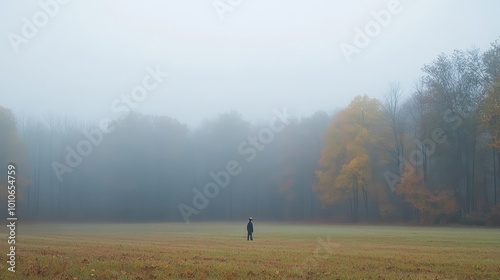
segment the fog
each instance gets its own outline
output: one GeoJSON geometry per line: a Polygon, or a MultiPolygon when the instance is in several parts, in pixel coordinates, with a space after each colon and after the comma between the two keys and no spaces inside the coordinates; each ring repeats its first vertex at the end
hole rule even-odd
{"type": "Polygon", "coordinates": [[[362,153],[369,154],[370,173],[371,189],[360,188],[366,214],[361,219],[412,219],[412,203],[402,190],[398,193],[385,184],[387,171],[403,176],[402,157],[411,154],[415,139],[428,139],[436,127],[450,133],[449,146],[428,150],[420,148],[426,159],[416,169],[433,192],[454,190],[462,214],[489,208],[496,201],[497,147],[488,143],[495,130],[478,130],[480,119],[465,123],[455,135],[454,122],[439,119],[443,112],[464,105],[480,115],[488,109],[481,107],[496,79],[496,47],[492,45],[500,36],[499,2],[445,1],[319,1],[229,1],[223,0],[191,1],[69,1],[43,0],[39,1],[5,1],[0,4],[1,32],[5,37],[0,43],[0,122],[2,126],[0,163],[15,163],[19,170],[23,214],[29,220],[166,220],[170,221],[235,220],[253,216],[265,220],[321,220],[358,221],[358,180],[355,192],[340,190],[342,199],[323,188],[346,183],[333,180],[323,184],[328,176],[342,178],[343,163],[355,147],[339,135],[349,135],[359,126],[343,131],[345,123],[352,124],[348,112],[361,110],[366,131],[351,135],[353,144],[367,133],[379,142],[364,143],[362,153]],[[471,68],[483,62],[474,81],[458,79],[468,91],[459,98],[453,87],[442,93],[437,85],[446,74],[425,65],[438,66],[443,53],[451,58],[442,63],[452,73],[462,73],[457,65],[466,59],[471,68]],[[374,100],[381,101],[373,110],[378,117],[369,126],[365,121],[365,105],[370,107],[374,100]],[[429,94],[437,104],[422,109],[421,94],[429,94]],[[345,143],[346,154],[332,152],[339,143],[345,143]],[[461,158],[465,162],[451,171],[447,167],[461,158]],[[465,170],[464,178],[452,178],[457,170],[465,170]],[[469,133],[477,133],[477,139],[460,138],[469,133]],[[401,98],[398,104],[387,101],[389,96],[401,98]],[[404,216],[394,214],[405,203],[404,216]],[[465,54],[457,58],[452,55],[455,49],[465,54]],[[376,138],[381,135],[396,135],[392,138],[376,138]],[[452,99],[463,103],[445,103],[452,99]]]}
{"type": "Polygon", "coordinates": [[[349,64],[340,48],[342,41],[352,45],[356,27],[363,29],[373,18],[371,11],[387,10],[388,1],[243,1],[231,11],[224,11],[222,21],[213,5],[217,1],[140,1],[68,1],[33,37],[15,48],[6,35],[12,32],[21,36],[24,16],[31,21],[38,11],[44,11],[37,1],[7,1],[1,4],[0,15],[4,19],[0,31],[5,37],[0,43],[0,65],[2,105],[20,113],[42,117],[48,112],[66,114],[95,122],[104,117],[117,117],[110,109],[113,100],[130,92],[144,77],[146,67],[158,65],[172,75],[134,110],[140,112],[172,117],[193,127],[224,112],[235,110],[250,120],[265,120],[275,108],[286,106],[297,116],[308,116],[319,110],[331,112],[348,104],[352,97],[365,93],[381,98],[390,81],[399,81],[405,89],[411,89],[419,76],[422,63],[431,60],[440,53],[475,46],[486,49],[497,36],[500,25],[495,16],[500,4],[488,2],[475,3],[450,1],[400,1],[399,13],[392,16],[388,25],[358,54],[353,55],[349,64]]]}

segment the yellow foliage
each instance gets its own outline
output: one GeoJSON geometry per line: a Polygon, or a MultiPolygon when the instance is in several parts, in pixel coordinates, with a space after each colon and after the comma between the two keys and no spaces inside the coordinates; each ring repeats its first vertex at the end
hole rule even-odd
{"type": "Polygon", "coordinates": [[[372,177],[371,162],[369,151],[369,147],[374,144],[377,140],[372,133],[372,129],[376,127],[380,119],[380,104],[378,100],[372,99],[365,95],[355,98],[346,109],[339,112],[328,126],[325,138],[325,145],[322,151],[319,163],[320,169],[316,174],[318,181],[317,185],[313,187],[315,191],[319,193],[320,200],[326,205],[341,201],[355,187],[367,186],[370,182],[372,177]]]}
{"type": "MultiPolygon", "coordinates": [[[[16,189],[16,197],[18,200],[22,199],[21,187],[27,185],[29,180],[21,176],[20,170],[24,170],[24,174],[27,174],[28,162],[26,150],[25,146],[21,139],[18,136],[16,125],[16,121],[13,114],[10,110],[0,106],[0,164],[4,169],[0,175],[0,184],[7,184],[7,170],[6,168],[8,164],[12,164],[16,165],[15,183],[16,189]]],[[[8,195],[7,186],[0,186],[0,201],[6,200],[8,195]]]]}

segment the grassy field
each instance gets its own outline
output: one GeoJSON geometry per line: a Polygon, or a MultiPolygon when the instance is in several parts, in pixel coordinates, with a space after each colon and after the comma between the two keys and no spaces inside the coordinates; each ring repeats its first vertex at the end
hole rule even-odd
{"type": "MultiPolygon", "coordinates": [[[[288,224],[255,223],[254,242],[246,242],[246,221],[241,223],[165,224],[48,224],[20,225],[17,232],[17,261],[15,273],[9,272],[5,261],[0,263],[0,279],[250,279],[481,279],[500,279],[500,229],[476,228],[436,228],[402,227],[288,224]]],[[[7,261],[6,230],[2,229],[1,253],[7,261]]]]}

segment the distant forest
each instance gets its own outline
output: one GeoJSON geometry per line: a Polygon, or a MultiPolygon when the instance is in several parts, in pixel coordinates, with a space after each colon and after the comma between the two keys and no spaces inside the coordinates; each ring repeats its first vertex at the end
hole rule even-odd
{"type": "MultiPolygon", "coordinates": [[[[334,112],[319,112],[304,118],[287,116],[286,108],[277,108],[270,120],[259,123],[248,122],[237,112],[224,113],[192,130],[176,119],[130,112],[111,121],[94,125],[79,121],[69,116],[48,114],[40,120],[17,114],[0,106],[0,183],[1,189],[0,202],[7,210],[7,164],[14,163],[17,171],[16,184],[19,218],[28,221],[186,221],[244,220],[251,216],[257,221],[310,221],[388,223],[500,225],[499,189],[500,177],[500,41],[495,41],[484,53],[477,49],[457,50],[449,54],[442,54],[422,67],[422,76],[412,89],[403,89],[396,83],[390,84],[383,99],[374,99],[365,94],[355,97],[347,107],[334,112]]],[[[344,94],[332,91],[332,96],[344,94]]]]}

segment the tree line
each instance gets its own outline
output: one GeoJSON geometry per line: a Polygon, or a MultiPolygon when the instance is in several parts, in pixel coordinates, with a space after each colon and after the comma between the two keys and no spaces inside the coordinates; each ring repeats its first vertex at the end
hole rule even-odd
{"type": "Polygon", "coordinates": [[[311,187],[318,156],[322,146],[323,133],[330,119],[328,113],[320,112],[305,118],[290,118],[286,125],[266,122],[255,124],[245,120],[236,112],[225,113],[214,119],[205,121],[198,129],[189,130],[187,126],[172,118],[132,113],[122,120],[116,120],[111,124],[114,131],[95,136],[99,127],[79,122],[67,116],[48,115],[42,120],[16,118],[10,110],[1,107],[2,140],[0,159],[1,163],[11,162],[18,165],[19,183],[20,215],[27,219],[50,220],[184,221],[179,206],[183,204],[191,206],[195,194],[194,189],[202,192],[206,184],[214,181],[212,174],[225,169],[228,162],[237,160],[242,170],[239,175],[231,177],[230,185],[220,190],[217,196],[210,199],[210,205],[192,217],[191,221],[246,219],[248,215],[268,220],[326,218],[327,209],[322,209],[311,187]],[[86,141],[91,142],[92,137],[100,142],[91,148],[78,145],[86,141]],[[271,139],[264,132],[271,131],[271,124],[281,129],[273,134],[271,139]],[[87,139],[86,134],[95,134],[87,139]]]}
{"type": "MultiPolygon", "coordinates": [[[[15,114],[7,108],[0,107],[0,164],[16,163],[18,172],[17,185],[20,216],[28,220],[88,221],[102,220],[125,221],[184,221],[187,214],[192,221],[219,220],[241,220],[251,216],[261,220],[315,220],[388,222],[496,224],[500,218],[497,187],[500,174],[500,41],[495,41],[485,53],[477,49],[457,50],[450,54],[442,54],[422,67],[423,75],[411,90],[405,91],[396,83],[390,84],[384,98],[378,99],[363,95],[355,97],[348,106],[333,113],[318,112],[308,117],[293,117],[281,122],[250,123],[237,112],[224,113],[194,129],[170,117],[132,113],[108,123],[106,128],[83,122],[66,115],[47,114],[42,120],[15,114]],[[221,174],[229,166],[236,172],[221,185],[221,174]]],[[[2,187],[0,201],[6,202],[6,188],[2,187]]],[[[0,187],[6,184],[6,171],[2,173],[0,187]]]]}
{"type": "Polygon", "coordinates": [[[421,68],[424,74],[409,95],[404,94],[398,84],[391,84],[384,100],[378,100],[365,95],[356,97],[347,107],[335,114],[326,131],[325,146],[321,153],[317,175],[318,181],[313,187],[324,205],[345,205],[352,221],[372,218],[374,214],[391,219],[401,218],[423,224],[443,223],[448,222],[478,224],[499,223],[500,213],[497,188],[500,169],[500,42],[496,40],[486,52],[482,53],[477,49],[457,50],[450,54],[442,54],[421,68]]]}

